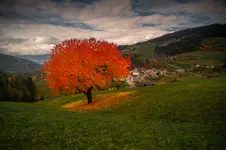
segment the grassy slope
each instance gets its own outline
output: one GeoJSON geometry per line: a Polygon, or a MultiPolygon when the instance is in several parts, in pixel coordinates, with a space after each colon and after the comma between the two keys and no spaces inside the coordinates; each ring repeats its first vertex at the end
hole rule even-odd
{"type": "Polygon", "coordinates": [[[37,94],[39,97],[42,96],[46,97],[44,98],[49,97],[54,97],[55,96],[55,92],[52,90],[48,88],[47,81],[45,80],[36,80],[34,81],[35,83],[37,94]]]}
{"type": "Polygon", "coordinates": [[[188,68],[193,67],[197,64],[204,65],[219,65],[223,63],[224,60],[225,62],[226,57],[226,53],[224,52],[205,52],[195,51],[197,52],[192,52],[180,54],[173,56],[177,59],[183,59],[181,60],[177,60],[169,61],[172,63],[180,67],[184,68],[188,68]]]}
{"type": "MultiPolygon", "coordinates": [[[[195,77],[187,76],[183,81],[166,85],[161,85],[154,87],[146,87],[134,89],[137,93],[133,100],[122,103],[118,108],[104,109],[98,112],[87,112],[85,113],[71,112],[60,109],[62,105],[85,97],[81,95],[64,97],[53,100],[49,100],[36,103],[20,103],[0,102],[0,149],[49,149],[47,150],[56,149],[116,149],[203,149],[214,149],[226,147],[225,141],[226,133],[225,125],[226,121],[226,103],[225,99],[226,93],[226,78],[206,80],[195,77]],[[54,108],[47,106],[54,106],[54,108]]],[[[103,95],[110,92],[94,93],[103,95]]],[[[110,91],[114,93],[119,91],[110,91]]]]}
{"type": "Polygon", "coordinates": [[[123,52],[123,53],[132,55],[137,54],[139,54],[145,57],[151,57],[154,52],[155,44],[155,43],[150,45],[146,43],[137,43],[139,44],[132,45],[126,48],[123,52]]]}
{"type": "MultiPolygon", "coordinates": [[[[132,45],[126,48],[123,52],[123,53],[132,55],[136,54],[140,54],[143,57],[152,58],[152,59],[156,57],[152,57],[152,54],[155,53],[155,46],[165,45],[165,46],[169,44],[172,39],[168,39],[166,38],[160,42],[157,40],[149,41],[132,45]],[[148,44],[149,43],[151,44],[148,44]]],[[[226,46],[226,38],[224,37],[212,37],[210,38],[204,38],[201,43],[202,44],[206,45],[213,48],[213,52],[214,50],[214,48],[221,47],[221,48],[225,48],[226,46]]],[[[162,37],[158,38],[161,39],[161,38],[162,37]]]]}

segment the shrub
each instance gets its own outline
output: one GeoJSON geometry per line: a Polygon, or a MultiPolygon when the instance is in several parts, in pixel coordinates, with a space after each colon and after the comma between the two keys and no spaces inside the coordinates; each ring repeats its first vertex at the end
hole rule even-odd
{"type": "Polygon", "coordinates": [[[226,63],[225,63],[220,66],[224,69],[226,69],[226,63]]]}
{"type": "Polygon", "coordinates": [[[40,97],[40,100],[44,100],[45,99],[43,95],[40,97]]]}
{"type": "Polygon", "coordinates": [[[212,69],[214,72],[218,72],[222,71],[222,67],[220,66],[214,66],[214,68],[212,69]]]}

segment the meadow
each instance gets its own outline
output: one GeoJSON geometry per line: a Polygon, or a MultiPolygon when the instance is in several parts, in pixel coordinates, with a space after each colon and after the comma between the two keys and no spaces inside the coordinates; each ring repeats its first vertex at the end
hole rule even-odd
{"type": "MultiPolygon", "coordinates": [[[[127,88],[111,91],[94,92],[94,104],[92,104],[95,108],[95,102],[107,101],[115,105],[100,105],[95,109],[89,108],[79,111],[76,109],[68,109],[64,106],[83,100],[86,102],[85,96],[81,94],[68,96],[64,96],[32,103],[6,102],[0,102],[0,149],[19,149],[23,150],[42,149],[52,150],[63,149],[67,150],[84,149],[156,149],[226,149],[226,130],[225,126],[226,122],[226,76],[216,79],[202,79],[198,77],[191,76],[187,76],[182,78],[179,82],[161,85],[126,89],[127,88]],[[116,98],[112,95],[120,95],[120,93],[128,93],[116,98]]],[[[85,107],[85,105],[80,105],[80,107],[85,107]]]]}

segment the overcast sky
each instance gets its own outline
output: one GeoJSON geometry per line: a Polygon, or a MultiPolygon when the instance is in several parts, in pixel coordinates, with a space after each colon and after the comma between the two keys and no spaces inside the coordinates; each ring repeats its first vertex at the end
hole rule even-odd
{"type": "Polygon", "coordinates": [[[194,0],[190,1],[186,0],[5,0],[1,0],[0,5],[0,53],[5,53],[17,55],[20,54],[45,54],[49,53],[54,44],[58,43],[63,40],[73,38],[85,38],[94,37],[98,39],[111,41],[119,45],[126,44],[132,44],[150,39],[172,32],[182,29],[216,23],[226,23],[226,0],[194,0]]]}

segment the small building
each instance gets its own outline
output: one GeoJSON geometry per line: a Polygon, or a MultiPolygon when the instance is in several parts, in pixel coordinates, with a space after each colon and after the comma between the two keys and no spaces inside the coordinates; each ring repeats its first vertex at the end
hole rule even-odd
{"type": "Polygon", "coordinates": [[[160,70],[160,74],[163,75],[165,75],[167,72],[167,70],[160,70]]]}
{"type": "Polygon", "coordinates": [[[139,76],[141,74],[138,72],[133,72],[131,73],[135,76],[139,76]]]}
{"type": "Polygon", "coordinates": [[[151,74],[152,78],[153,77],[157,76],[157,72],[156,71],[152,71],[151,74]]]}
{"type": "Polygon", "coordinates": [[[182,69],[176,69],[176,72],[184,72],[186,70],[182,69]]]}
{"type": "Polygon", "coordinates": [[[133,74],[135,73],[131,72],[129,78],[130,81],[135,81],[136,77],[137,76],[133,74]]]}

